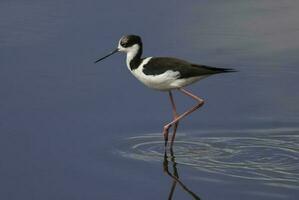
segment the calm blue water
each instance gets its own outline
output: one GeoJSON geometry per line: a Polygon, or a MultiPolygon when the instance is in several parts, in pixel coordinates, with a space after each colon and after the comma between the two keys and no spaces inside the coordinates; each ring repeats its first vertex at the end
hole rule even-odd
{"type": "MultiPolygon", "coordinates": [[[[5,0],[0,3],[0,199],[14,200],[19,199],[91,199],[216,199],[298,199],[299,193],[299,94],[298,90],[299,80],[298,2],[293,0],[213,1],[123,1],[69,0],[35,1],[5,0]],[[171,107],[166,93],[149,90],[137,81],[126,68],[123,55],[116,55],[96,65],[92,62],[115,48],[120,37],[129,33],[141,35],[143,39],[145,56],[173,56],[199,63],[220,67],[234,67],[240,72],[210,77],[188,88],[206,100],[204,107],[180,123],[174,151],[164,155],[162,132],[163,125],[171,119],[171,107]]],[[[186,110],[193,102],[180,94],[174,94],[180,112],[186,110]]]]}

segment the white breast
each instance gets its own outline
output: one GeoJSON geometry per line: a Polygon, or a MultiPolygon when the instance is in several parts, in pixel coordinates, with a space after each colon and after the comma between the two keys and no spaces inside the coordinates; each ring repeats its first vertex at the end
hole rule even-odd
{"type": "Polygon", "coordinates": [[[149,57],[145,59],[144,59],[137,69],[133,70],[131,70],[127,62],[127,64],[129,69],[134,76],[140,81],[148,87],[153,89],[162,90],[168,90],[172,89],[177,88],[177,87],[171,84],[179,77],[179,72],[177,72],[169,70],[162,74],[158,75],[147,75],[143,73],[143,66],[147,64],[150,60],[153,57],[149,57]]]}

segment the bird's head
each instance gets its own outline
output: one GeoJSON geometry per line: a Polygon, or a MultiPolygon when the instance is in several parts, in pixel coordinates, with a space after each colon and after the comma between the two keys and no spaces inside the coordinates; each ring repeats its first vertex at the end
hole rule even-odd
{"type": "Polygon", "coordinates": [[[119,41],[118,45],[118,49],[120,52],[124,52],[129,53],[127,52],[135,51],[141,47],[142,47],[142,42],[140,37],[136,35],[126,35],[128,36],[123,36],[119,41]]]}
{"type": "Polygon", "coordinates": [[[121,37],[121,38],[118,43],[118,47],[107,55],[101,58],[94,62],[96,63],[114,54],[114,53],[121,52],[136,54],[141,51],[142,51],[142,42],[141,37],[140,37],[136,35],[128,35],[121,37]]]}

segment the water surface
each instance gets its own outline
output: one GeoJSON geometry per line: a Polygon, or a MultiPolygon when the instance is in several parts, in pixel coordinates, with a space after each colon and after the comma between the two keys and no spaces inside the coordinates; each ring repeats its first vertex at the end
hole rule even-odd
{"type": "MultiPolygon", "coordinates": [[[[70,0],[36,1],[5,0],[0,3],[0,150],[0,199],[168,199],[253,199],[297,199],[299,194],[298,171],[298,125],[299,116],[298,67],[299,61],[298,18],[299,3],[293,0],[213,1],[122,1],[70,0]],[[163,124],[171,120],[171,108],[167,94],[150,90],[141,85],[126,69],[123,55],[116,55],[96,65],[92,62],[114,48],[122,34],[133,33],[143,36],[145,56],[175,56],[195,62],[218,67],[234,67],[240,72],[210,77],[188,88],[206,101],[204,107],[181,122],[174,150],[164,153],[162,131],[163,124]]],[[[192,105],[193,101],[176,92],[175,97],[180,113],[192,105]]]]}

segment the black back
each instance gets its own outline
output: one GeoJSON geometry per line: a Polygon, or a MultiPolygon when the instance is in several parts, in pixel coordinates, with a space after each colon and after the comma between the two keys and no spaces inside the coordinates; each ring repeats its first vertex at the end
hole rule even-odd
{"type": "Polygon", "coordinates": [[[190,63],[186,61],[174,58],[166,57],[155,57],[157,58],[152,58],[144,67],[143,72],[147,75],[157,75],[162,74],[167,71],[169,70],[173,71],[177,71],[180,73],[179,78],[187,78],[199,76],[210,75],[220,73],[231,72],[235,71],[233,69],[223,68],[217,68],[204,65],[194,64],[190,63]]]}

